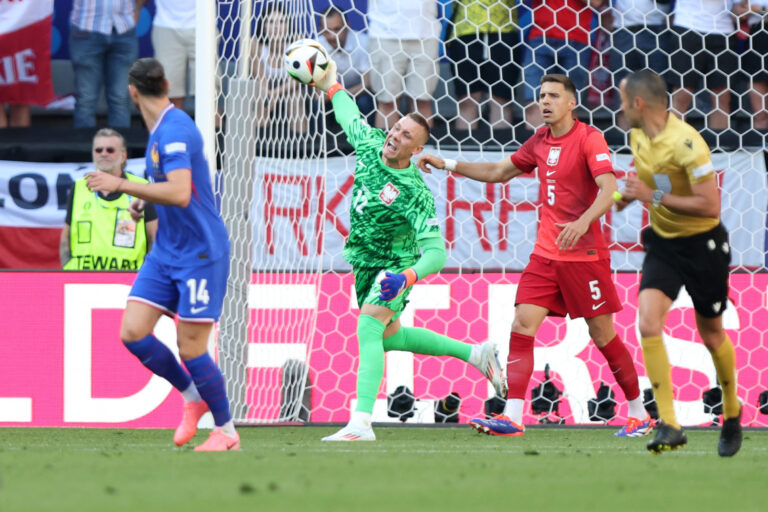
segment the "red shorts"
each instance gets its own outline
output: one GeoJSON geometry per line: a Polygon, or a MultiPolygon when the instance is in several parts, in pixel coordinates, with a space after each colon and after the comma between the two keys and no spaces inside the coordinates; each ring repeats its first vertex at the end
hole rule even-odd
{"type": "Polygon", "coordinates": [[[605,314],[616,313],[622,309],[612,278],[609,259],[583,262],[577,261],[559,261],[532,254],[529,263],[523,272],[518,286],[515,304],[530,304],[548,308],[550,315],[591,318],[605,314]]]}

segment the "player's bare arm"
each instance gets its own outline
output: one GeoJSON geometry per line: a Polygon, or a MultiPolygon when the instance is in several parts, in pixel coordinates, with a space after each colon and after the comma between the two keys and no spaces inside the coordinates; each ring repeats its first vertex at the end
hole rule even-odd
{"type": "MultiPolygon", "coordinates": [[[[703,217],[719,217],[721,210],[720,196],[717,181],[714,178],[691,186],[692,195],[684,196],[666,193],[662,196],[661,205],[684,214],[703,217]]],[[[636,199],[646,203],[652,203],[654,190],[632,173],[626,179],[626,187],[623,193],[623,200],[630,201],[636,199]]]]}
{"type": "Polygon", "coordinates": [[[574,221],[563,223],[555,223],[556,226],[562,228],[556,240],[556,242],[561,250],[568,250],[573,248],[581,237],[588,231],[590,225],[596,221],[610,209],[614,203],[613,194],[617,189],[617,182],[614,174],[610,172],[597,176],[595,180],[600,190],[592,204],[579,218],[574,221]]]}
{"type": "Polygon", "coordinates": [[[505,182],[523,173],[515,166],[508,157],[497,162],[457,162],[443,159],[433,155],[425,155],[419,158],[416,165],[424,172],[431,173],[430,167],[437,169],[443,169],[451,171],[477,181],[486,182],[505,182]],[[446,162],[450,163],[449,168],[455,162],[455,169],[446,168],[446,162]]]}
{"type": "Polygon", "coordinates": [[[158,204],[186,207],[189,203],[191,196],[191,187],[192,181],[190,169],[176,169],[166,173],[167,182],[149,183],[137,183],[102,172],[94,172],[87,174],[87,183],[89,190],[107,193],[122,192],[143,200],[158,204]]]}
{"type": "Polygon", "coordinates": [[[63,228],[61,233],[59,249],[60,261],[62,268],[71,258],[70,233],[70,226],[66,223],[63,228]]]}
{"type": "Polygon", "coordinates": [[[146,252],[149,253],[151,250],[155,240],[158,228],[158,221],[159,220],[155,219],[151,221],[145,222],[145,232],[146,236],[147,248],[146,252]]]}

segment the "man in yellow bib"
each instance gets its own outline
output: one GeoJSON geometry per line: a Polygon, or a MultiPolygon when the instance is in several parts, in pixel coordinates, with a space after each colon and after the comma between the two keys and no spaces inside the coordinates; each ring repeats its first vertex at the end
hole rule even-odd
{"type": "Polygon", "coordinates": [[[637,174],[627,177],[625,191],[615,198],[619,211],[636,199],[648,204],[650,226],[641,233],[645,254],[638,299],[640,335],[645,365],[662,421],[657,425],[654,438],[646,447],[654,453],[681,448],[687,443],[687,438],[675,416],[670,365],[663,339],[663,330],[667,314],[683,285],[692,299],[698,332],[711,355],[722,390],[723,402],[723,423],[718,448],[719,456],[734,456],[742,443],[741,406],[736,393],[735,357],[733,345],[723,327],[722,316],[728,301],[729,266],[731,257],[728,235],[720,220],[721,202],[716,176],[707,144],[695,129],[669,112],[666,84],[656,72],[645,69],[631,73],[620,84],[621,106],[631,127],[630,145],[637,174]]]}
{"type": "MultiPolygon", "coordinates": [[[[131,216],[131,203],[135,200],[130,195],[118,191],[106,195],[88,190],[85,177],[76,181],[69,198],[65,226],[62,231],[59,250],[62,267],[66,270],[138,270],[152,246],[157,230],[157,215],[152,204],[143,205],[143,217],[136,221],[131,216]]],[[[93,162],[97,170],[133,181],[147,183],[144,179],[132,175],[124,171],[127,155],[125,141],[121,134],[111,128],[104,128],[97,132],[93,140],[93,162]]]]}

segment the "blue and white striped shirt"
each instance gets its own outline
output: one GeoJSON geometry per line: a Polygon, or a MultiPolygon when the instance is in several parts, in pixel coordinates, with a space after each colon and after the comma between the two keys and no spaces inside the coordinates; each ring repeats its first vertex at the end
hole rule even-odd
{"type": "Polygon", "coordinates": [[[71,24],[84,31],[97,32],[108,35],[112,33],[113,27],[118,34],[124,33],[134,27],[134,16],[135,0],[75,0],[70,18],[71,24]]]}

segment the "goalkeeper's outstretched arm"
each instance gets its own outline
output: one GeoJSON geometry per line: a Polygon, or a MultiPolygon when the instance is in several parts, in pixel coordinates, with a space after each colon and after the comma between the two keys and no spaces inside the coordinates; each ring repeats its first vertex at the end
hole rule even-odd
{"type": "Polygon", "coordinates": [[[361,114],[357,105],[350,95],[344,90],[342,85],[338,82],[337,75],[337,64],[331,59],[329,59],[329,64],[325,75],[322,80],[316,82],[315,86],[319,90],[327,93],[332,105],[335,118],[345,133],[351,145],[356,146],[356,142],[361,134],[359,134],[353,125],[357,121],[361,121],[361,114]]]}
{"type": "Polygon", "coordinates": [[[427,173],[431,173],[430,167],[454,172],[477,181],[486,182],[505,182],[523,173],[523,171],[516,167],[510,158],[506,158],[496,162],[460,162],[450,159],[442,159],[436,156],[427,154],[419,158],[416,165],[423,171],[427,173]]]}

